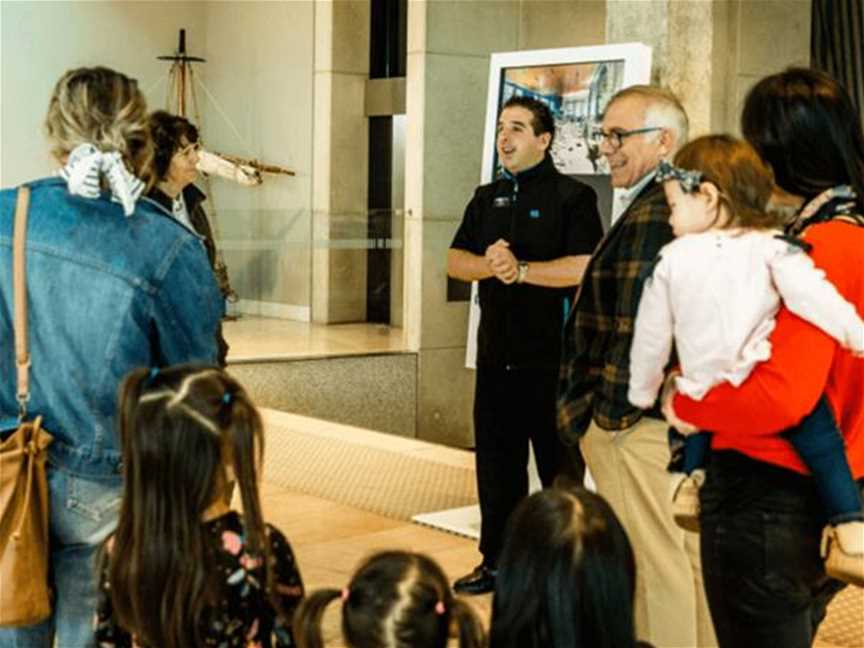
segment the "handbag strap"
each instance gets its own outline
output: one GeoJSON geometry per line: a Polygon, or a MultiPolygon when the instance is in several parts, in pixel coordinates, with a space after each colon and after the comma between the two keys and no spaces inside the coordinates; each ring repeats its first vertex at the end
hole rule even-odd
{"type": "Polygon", "coordinates": [[[29,378],[30,358],[28,349],[27,304],[25,250],[30,193],[29,187],[23,185],[18,191],[15,215],[13,249],[14,328],[17,374],[17,397],[19,405],[19,422],[26,418],[29,396],[29,378]]]}

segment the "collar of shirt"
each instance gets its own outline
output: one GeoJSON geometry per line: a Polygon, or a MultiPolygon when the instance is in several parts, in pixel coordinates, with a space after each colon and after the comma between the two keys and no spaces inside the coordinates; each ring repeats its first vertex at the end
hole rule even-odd
{"type": "Polygon", "coordinates": [[[514,182],[523,182],[544,173],[550,168],[555,168],[551,155],[547,152],[542,160],[533,166],[523,170],[515,174],[510,173],[507,169],[501,167],[501,177],[514,182]]]}
{"type": "Polygon", "coordinates": [[[191,222],[183,194],[181,191],[172,203],[172,210],[174,218],[185,225],[189,229],[194,231],[191,222]]]}
{"type": "Polygon", "coordinates": [[[612,218],[613,223],[622,215],[639,194],[649,183],[653,181],[656,175],[656,168],[648,173],[634,185],[627,189],[622,189],[616,190],[613,203],[612,218]]]}

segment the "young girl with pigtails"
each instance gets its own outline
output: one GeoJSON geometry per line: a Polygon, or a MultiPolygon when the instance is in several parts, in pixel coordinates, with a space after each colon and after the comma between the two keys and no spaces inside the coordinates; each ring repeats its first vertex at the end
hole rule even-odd
{"type": "Polygon", "coordinates": [[[164,369],[138,369],[126,376],[119,390],[119,413],[123,468],[123,498],[116,532],[103,545],[99,563],[99,601],[95,628],[96,642],[100,647],[169,648],[204,646],[259,648],[295,646],[290,620],[305,591],[290,545],[280,531],[263,522],[258,489],[258,473],[264,448],[261,418],[243,388],[225,372],[211,367],[180,366],[164,369]],[[236,483],[244,512],[230,510],[227,496],[232,482],[236,483]]]}
{"type": "Polygon", "coordinates": [[[485,638],[481,623],[467,603],[453,596],[446,576],[434,560],[421,554],[398,551],[388,551],[374,554],[361,565],[345,589],[318,589],[302,602],[295,615],[294,626],[298,645],[302,648],[324,648],[321,627],[323,614],[328,604],[338,599],[342,608],[342,633],[348,648],[445,648],[451,635],[457,636],[459,648],[479,648],[485,645],[485,638]]]}

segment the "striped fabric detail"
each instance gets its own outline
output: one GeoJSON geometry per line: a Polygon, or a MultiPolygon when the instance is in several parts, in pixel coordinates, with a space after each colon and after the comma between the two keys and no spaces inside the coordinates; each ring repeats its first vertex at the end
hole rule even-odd
{"type": "Polygon", "coordinates": [[[864,118],[864,0],[812,0],[811,53],[812,65],[834,77],[847,89],[863,118],[864,118]]]}
{"type": "Polygon", "coordinates": [[[66,181],[70,194],[92,199],[100,197],[102,177],[106,180],[111,192],[112,200],[121,204],[127,217],[134,213],[135,204],[145,188],[144,183],[127,169],[119,152],[102,152],[91,144],[81,144],[70,153],[67,163],[58,173],[66,181]]]}

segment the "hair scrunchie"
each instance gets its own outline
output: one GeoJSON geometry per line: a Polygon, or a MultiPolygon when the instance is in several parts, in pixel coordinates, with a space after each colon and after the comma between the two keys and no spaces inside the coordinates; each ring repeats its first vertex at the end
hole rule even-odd
{"type": "Polygon", "coordinates": [[[112,200],[121,204],[127,217],[131,216],[134,212],[136,202],[143,192],[145,184],[128,170],[119,152],[102,152],[91,143],[79,144],[70,154],[66,165],[59,171],[59,175],[66,181],[68,189],[71,194],[91,199],[99,198],[101,191],[101,177],[107,180],[111,193],[112,200]]]}

